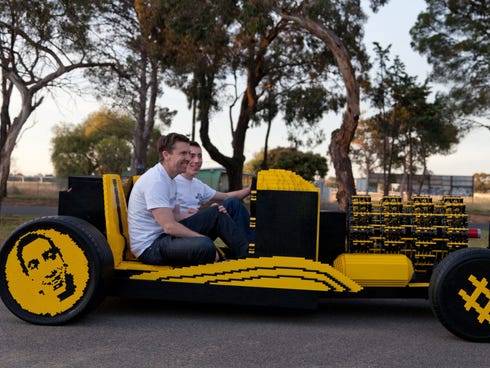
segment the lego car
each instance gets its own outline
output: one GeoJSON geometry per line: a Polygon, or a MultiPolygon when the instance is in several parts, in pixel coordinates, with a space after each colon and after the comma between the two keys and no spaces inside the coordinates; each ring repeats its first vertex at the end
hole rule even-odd
{"type": "MultiPolygon", "coordinates": [[[[0,296],[9,310],[21,319],[34,324],[57,325],[66,323],[87,313],[99,304],[106,295],[141,298],[299,308],[314,308],[323,300],[330,298],[428,298],[436,316],[449,331],[463,339],[486,342],[490,341],[490,249],[468,247],[468,218],[462,198],[447,196],[435,203],[429,196],[419,196],[406,203],[397,197],[384,197],[376,203],[368,196],[353,196],[347,212],[321,210],[319,189],[292,172],[284,170],[262,170],[253,181],[250,200],[251,226],[255,232],[255,243],[250,243],[247,258],[192,266],[181,267],[146,265],[130,253],[127,218],[127,200],[136,177],[123,180],[119,175],[70,177],[67,190],[60,192],[58,215],[38,218],[21,225],[6,239],[0,250],[0,296]]],[[[222,255],[227,251],[217,242],[222,255]]]]}

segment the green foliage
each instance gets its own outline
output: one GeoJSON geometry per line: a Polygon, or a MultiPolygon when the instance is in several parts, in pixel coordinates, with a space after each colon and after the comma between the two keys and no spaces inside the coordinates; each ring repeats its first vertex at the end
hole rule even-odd
{"type": "Polygon", "coordinates": [[[93,140],[85,136],[82,126],[71,127],[64,125],[54,127],[54,136],[52,140],[53,148],[51,159],[57,176],[64,177],[71,175],[89,175],[95,173],[96,166],[94,154],[92,153],[93,140]]]}
{"type": "Polygon", "coordinates": [[[132,131],[135,123],[127,116],[107,109],[103,109],[90,115],[85,122],[73,127],[62,125],[56,126],[54,130],[54,136],[52,140],[53,150],[51,157],[57,176],[66,177],[70,175],[87,175],[109,173],[122,173],[130,166],[132,131]]]}
{"type": "Polygon", "coordinates": [[[90,114],[84,124],[83,132],[86,137],[90,137],[96,141],[99,141],[108,136],[129,141],[131,140],[134,127],[134,122],[130,116],[123,113],[118,112],[104,108],[103,108],[98,111],[90,114]]]}
{"type": "MultiPolygon", "coordinates": [[[[55,47],[64,51],[66,56],[74,52],[93,50],[95,45],[94,40],[90,38],[91,27],[94,23],[95,18],[107,9],[108,0],[90,1],[76,0],[72,1],[38,0],[30,0],[27,7],[25,1],[19,0],[0,1],[0,21],[5,30],[9,29],[10,34],[22,37],[25,48],[33,50],[42,44],[48,48],[55,47]]],[[[30,61],[21,67],[27,67],[36,60],[27,58],[25,54],[17,56],[30,61]]],[[[42,63],[39,59],[37,62],[42,63]]]]}
{"type": "Polygon", "coordinates": [[[309,147],[317,145],[323,142],[325,135],[322,129],[318,127],[318,123],[321,119],[326,111],[330,110],[336,112],[340,109],[341,103],[345,101],[341,95],[329,96],[324,86],[318,85],[293,88],[284,92],[284,119],[289,132],[288,139],[295,147],[305,146],[309,147]]]}
{"type": "Polygon", "coordinates": [[[93,147],[93,149],[96,154],[97,162],[99,166],[96,170],[100,173],[121,173],[128,169],[128,163],[131,153],[131,149],[126,140],[112,136],[101,138],[93,147]]]}
{"type": "MultiPolygon", "coordinates": [[[[305,180],[312,181],[317,177],[323,178],[326,175],[328,168],[326,157],[310,152],[302,152],[294,148],[289,148],[279,147],[269,151],[267,165],[271,169],[285,169],[293,171],[304,178],[305,180]]],[[[262,151],[257,154],[245,166],[245,171],[250,172],[257,173],[262,167],[264,152],[262,151]]]]}
{"type": "Polygon", "coordinates": [[[490,22],[490,6],[487,0],[462,1],[450,0],[427,0],[427,9],[419,15],[416,23],[410,32],[413,41],[412,46],[427,56],[429,62],[433,67],[433,76],[435,80],[451,87],[450,95],[455,105],[455,111],[462,115],[471,115],[488,116],[490,104],[490,39],[488,29],[490,22]]]}

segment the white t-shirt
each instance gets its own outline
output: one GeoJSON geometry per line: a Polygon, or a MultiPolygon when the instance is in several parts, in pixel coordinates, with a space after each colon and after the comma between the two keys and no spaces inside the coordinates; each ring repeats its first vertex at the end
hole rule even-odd
{"type": "Polygon", "coordinates": [[[193,209],[197,209],[205,203],[210,201],[215,195],[216,191],[200,180],[196,178],[193,178],[190,180],[181,175],[177,175],[175,178],[175,182],[177,183],[177,202],[180,206],[181,213],[186,211],[190,208],[193,209]]]}
{"type": "Polygon", "coordinates": [[[132,188],[128,205],[128,227],[130,239],[130,246],[133,254],[138,257],[144,252],[163,231],[161,227],[152,215],[151,210],[157,208],[168,208],[173,209],[176,204],[177,194],[175,181],[169,177],[166,171],[159,162],[142,175],[136,182],[132,188]]]}

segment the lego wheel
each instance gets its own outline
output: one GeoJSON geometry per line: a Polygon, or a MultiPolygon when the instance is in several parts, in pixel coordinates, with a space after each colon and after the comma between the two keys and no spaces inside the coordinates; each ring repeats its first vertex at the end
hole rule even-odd
{"type": "Polygon", "coordinates": [[[36,219],[19,226],[7,239],[0,250],[0,296],[9,310],[18,317],[33,324],[54,325],[63,324],[81,315],[99,304],[105,294],[106,286],[113,268],[113,260],[112,253],[105,238],[97,228],[82,219],[66,216],[53,216],[36,219]]]}
{"type": "Polygon", "coordinates": [[[454,252],[447,256],[436,268],[431,278],[429,290],[429,297],[433,311],[441,323],[453,334],[467,340],[479,342],[490,342],[490,250],[481,248],[466,248],[454,252]]]}

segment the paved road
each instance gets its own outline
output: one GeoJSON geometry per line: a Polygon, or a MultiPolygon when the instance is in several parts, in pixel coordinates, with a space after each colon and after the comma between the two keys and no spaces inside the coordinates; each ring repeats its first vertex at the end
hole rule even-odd
{"type": "Polygon", "coordinates": [[[31,325],[16,318],[0,302],[0,367],[18,368],[35,367],[103,367],[107,368],[178,367],[414,367],[489,367],[490,344],[475,344],[458,339],[445,330],[433,316],[427,301],[421,300],[337,300],[326,302],[317,312],[305,312],[233,307],[123,300],[118,298],[109,298],[97,310],[71,325],[52,327],[31,325]]]}
{"type": "Polygon", "coordinates": [[[30,215],[39,216],[58,215],[58,207],[42,207],[20,206],[2,206],[0,210],[0,214],[17,215],[30,215]]]}

